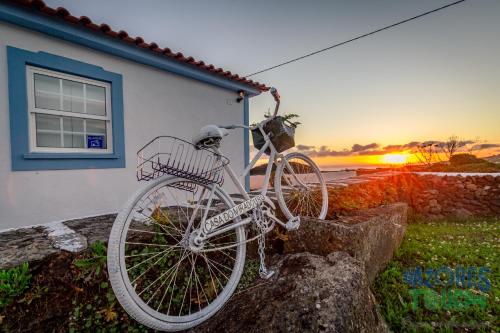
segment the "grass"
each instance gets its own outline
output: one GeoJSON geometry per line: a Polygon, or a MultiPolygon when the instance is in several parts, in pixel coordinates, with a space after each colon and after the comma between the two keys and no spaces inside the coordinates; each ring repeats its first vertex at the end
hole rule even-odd
{"type": "Polygon", "coordinates": [[[24,263],[17,267],[12,268],[4,270],[0,270],[0,310],[13,302],[14,299],[19,296],[22,295],[29,286],[31,278],[31,275],[29,271],[28,263],[24,263]]]}
{"type": "Polygon", "coordinates": [[[500,285],[500,217],[474,218],[466,220],[446,220],[430,222],[418,218],[409,225],[401,246],[384,272],[379,275],[373,285],[375,295],[380,305],[380,309],[392,331],[400,332],[500,332],[500,285]],[[415,267],[421,267],[422,275],[408,275],[415,272],[415,267]],[[464,276],[462,269],[471,269],[470,277],[464,276]],[[440,272],[436,275],[430,273],[427,269],[440,272]]]}

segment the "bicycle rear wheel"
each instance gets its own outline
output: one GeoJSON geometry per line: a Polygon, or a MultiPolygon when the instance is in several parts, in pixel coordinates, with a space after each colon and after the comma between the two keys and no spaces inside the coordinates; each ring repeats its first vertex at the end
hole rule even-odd
{"type": "Polygon", "coordinates": [[[286,155],[282,158],[277,168],[274,182],[277,198],[281,209],[288,219],[297,216],[303,216],[321,219],[325,218],[328,208],[328,194],[326,184],[318,167],[309,157],[303,154],[294,152],[286,155]]]}
{"type": "Polygon", "coordinates": [[[245,259],[245,236],[243,227],[236,228],[206,241],[204,248],[192,250],[187,240],[191,231],[198,227],[203,217],[211,217],[234,206],[233,202],[224,190],[217,186],[200,184],[186,179],[165,176],[151,182],[133,196],[116,218],[110,235],[108,247],[108,271],[112,287],[119,302],[132,317],[150,328],[167,331],[177,331],[191,328],[206,320],[218,311],[235,290],[241,276],[245,259]]]}

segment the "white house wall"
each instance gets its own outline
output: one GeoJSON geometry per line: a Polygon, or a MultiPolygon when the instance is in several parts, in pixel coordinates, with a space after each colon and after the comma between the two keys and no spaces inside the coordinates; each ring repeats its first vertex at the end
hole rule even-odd
{"type": "MultiPolygon", "coordinates": [[[[203,126],[209,123],[220,124],[243,123],[243,103],[236,103],[234,92],[112,56],[12,25],[0,22],[0,229],[12,228],[117,212],[129,196],[143,184],[135,179],[136,151],[154,137],[160,135],[170,135],[188,139],[203,126]],[[42,51],[99,66],[108,71],[123,74],[123,81],[126,168],[105,169],[19,171],[11,171],[7,64],[6,49],[8,45],[35,52],[42,51]]],[[[222,148],[237,172],[243,171],[243,132],[237,129],[227,139],[222,148]]]]}

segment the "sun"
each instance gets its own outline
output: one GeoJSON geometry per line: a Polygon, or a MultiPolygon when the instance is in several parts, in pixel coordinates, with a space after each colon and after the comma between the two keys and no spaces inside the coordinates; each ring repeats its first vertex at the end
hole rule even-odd
{"type": "Polygon", "coordinates": [[[387,164],[402,164],[406,163],[408,159],[408,155],[404,154],[401,154],[395,153],[393,154],[387,154],[382,157],[382,161],[387,164]]]}

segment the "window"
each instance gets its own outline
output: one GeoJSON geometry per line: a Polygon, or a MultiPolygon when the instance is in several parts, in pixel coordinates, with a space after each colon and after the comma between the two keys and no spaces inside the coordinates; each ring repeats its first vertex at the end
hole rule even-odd
{"type": "Polygon", "coordinates": [[[111,107],[109,101],[110,86],[108,83],[91,80],[80,77],[28,66],[27,77],[29,96],[30,147],[33,152],[112,152],[111,132],[112,126],[111,121],[111,107]]]}
{"type": "Polygon", "coordinates": [[[35,52],[7,46],[11,163],[13,171],[76,169],[125,168],[125,145],[123,103],[123,79],[121,74],[108,71],[98,66],[44,52],[35,52]]]}

